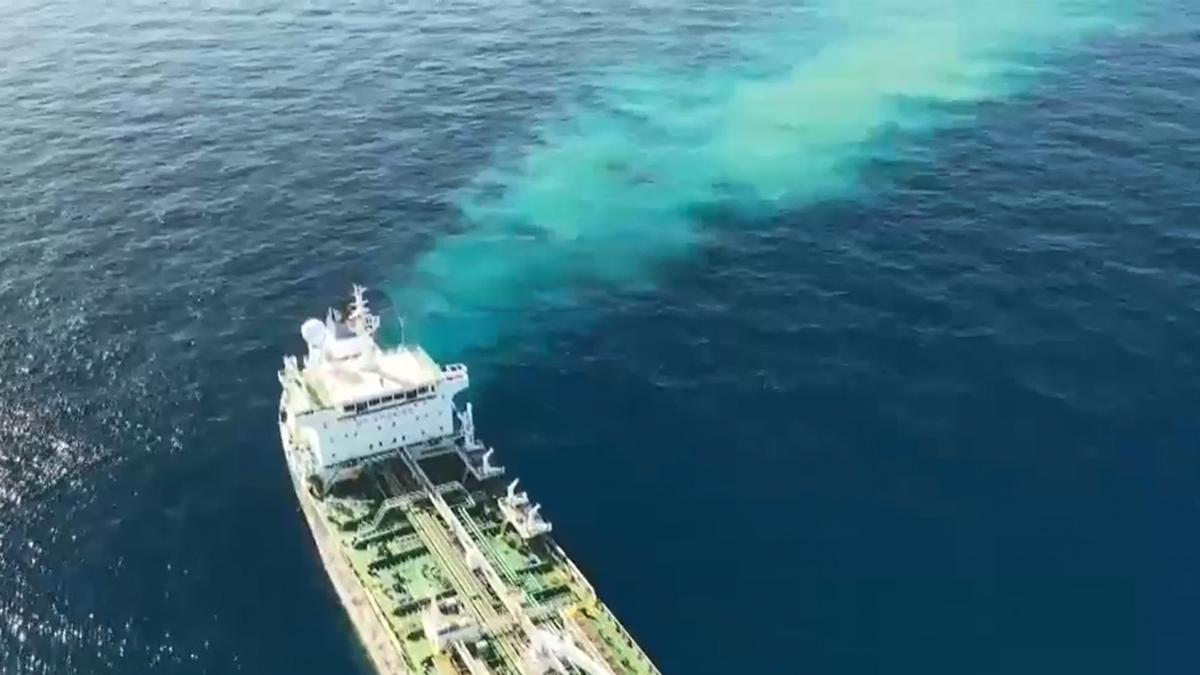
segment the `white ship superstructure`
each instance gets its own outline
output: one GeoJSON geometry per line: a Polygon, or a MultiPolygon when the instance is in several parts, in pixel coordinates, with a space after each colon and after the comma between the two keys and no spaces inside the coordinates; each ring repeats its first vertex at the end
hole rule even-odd
{"type": "Polygon", "coordinates": [[[345,317],[330,309],[324,320],[308,319],[300,328],[308,353],[284,359],[279,424],[288,467],[326,568],[378,669],[386,673],[586,673],[592,675],[659,672],[597,596],[575,565],[550,538],[551,525],[516,482],[497,481],[505,470],[493,463],[493,451],[476,440],[471,406],[454,402],[469,385],[468,369],[460,364],[438,366],[419,345],[384,347],[375,340],[380,321],[370,310],[362,288],[357,286],[345,317]]]}

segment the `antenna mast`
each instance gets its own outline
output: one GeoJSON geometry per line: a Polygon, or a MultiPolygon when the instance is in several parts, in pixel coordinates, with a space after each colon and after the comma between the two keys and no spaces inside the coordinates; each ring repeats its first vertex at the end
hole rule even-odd
{"type": "Polygon", "coordinates": [[[355,334],[359,336],[373,335],[379,327],[380,323],[379,317],[372,314],[364,295],[366,288],[356,283],[353,287],[353,301],[347,323],[355,334]]]}

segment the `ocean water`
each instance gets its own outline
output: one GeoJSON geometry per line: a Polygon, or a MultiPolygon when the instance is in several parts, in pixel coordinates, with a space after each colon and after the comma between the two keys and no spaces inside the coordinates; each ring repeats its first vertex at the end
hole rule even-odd
{"type": "Polygon", "coordinates": [[[106,2],[12,0],[0,7],[0,663],[0,673],[369,673],[369,668],[319,566],[286,477],[273,422],[280,355],[299,349],[298,325],[359,282],[437,356],[471,363],[480,431],[543,503],[561,541],[666,673],[1194,673],[1200,663],[1200,463],[1195,406],[1200,394],[1200,10],[1185,0],[862,0],[647,2],[106,2]]]}

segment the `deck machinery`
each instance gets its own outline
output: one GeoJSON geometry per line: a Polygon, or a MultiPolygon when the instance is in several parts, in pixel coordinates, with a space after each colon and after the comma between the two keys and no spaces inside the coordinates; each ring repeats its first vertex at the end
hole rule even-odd
{"type": "Polygon", "coordinates": [[[380,319],[369,310],[363,289],[357,286],[345,316],[331,309],[323,320],[308,319],[300,329],[308,350],[302,358],[286,357],[279,377],[282,387],[279,427],[290,475],[327,572],[377,670],[383,674],[543,675],[549,673],[596,675],[659,675],[658,669],[601,600],[582,573],[551,537],[552,526],[540,509],[494,459],[494,451],[476,440],[471,406],[453,400],[470,382],[465,365],[438,365],[418,345],[381,346],[376,339],[380,319]]]}

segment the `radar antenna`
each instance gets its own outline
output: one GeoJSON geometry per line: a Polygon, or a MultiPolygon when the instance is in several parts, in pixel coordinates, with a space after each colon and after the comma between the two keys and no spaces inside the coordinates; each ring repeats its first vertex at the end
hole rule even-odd
{"type": "Polygon", "coordinates": [[[366,288],[356,283],[353,287],[353,300],[347,322],[352,332],[359,337],[373,335],[378,329],[380,325],[379,317],[371,313],[364,295],[366,288]]]}

